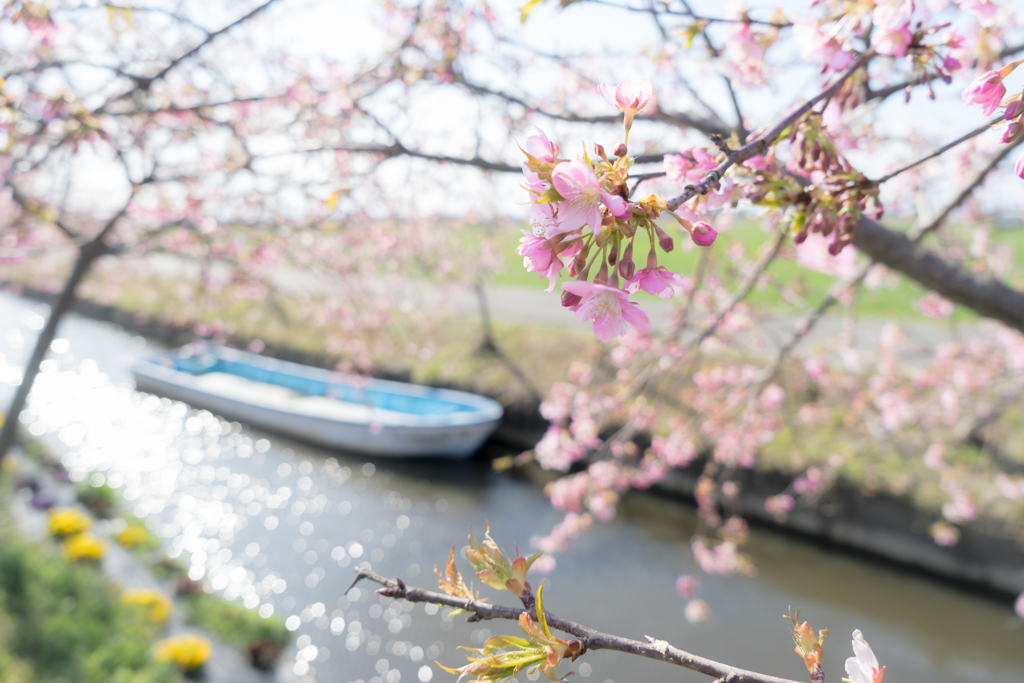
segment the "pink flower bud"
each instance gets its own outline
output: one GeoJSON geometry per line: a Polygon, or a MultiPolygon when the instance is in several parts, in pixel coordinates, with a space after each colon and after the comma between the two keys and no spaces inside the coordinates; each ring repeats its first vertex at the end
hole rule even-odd
{"type": "Polygon", "coordinates": [[[997,71],[989,71],[975,79],[962,94],[963,101],[967,104],[980,104],[983,108],[983,114],[987,116],[992,114],[998,107],[1006,92],[1006,88],[1002,83],[1003,75],[997,71]]]}
{"type": "Polygon", "coordinates": [[[582,297],[571,292],[567,291],[563,291],[561,298],[561,306],[568,308],[572,308],[578,305],[582,301],[582,297]]]}
{"type": "Polygon", "coordinates": [[[717,232],[707,223],[702,221],[694,224],[691,233],[691,238],[693,242],[699,246],[707,247],[713,244],[717,237],[717,232]]]}
{"type": "Polygon", "coordinates": [[[667,253],[671,252],[674,248],[674,243],[671,237],[666,234],[659,226],[655,226],[655,230],[657,235],[660,248],[667,253]]]}
{"type": "Polygon", "coordinates": [[[1001,143],[1007,144],[1016,140],[1024,131],[1024,124],[1020,121],[1014,121],[1009,124],[1001,139],[1001,143]]]}
{"type": "Polygon", "coordinates": [[[614,152],[615,156],[620,158],[624,157],[628,154],[628,150],[626,144],[620,143],[616,148],[614,152]]]}
{"type": "Polygon", "coordinates": [[[632,258],[633,250],[633,244],[630,242],[624,252],[622,258],[619,262],[619,274],[626,280],[632,280],[635,272],[635,265],[632,258]]]}
{"type": "Polygon", "coordinates": [[[1024,179],[1024,157],[1021,157],[1018,161],[1015,167],[1015,171],[1016,175],[1022,179],[1024,179]]]}
{"type": "MultiPolygon", "coordinates": [[[[1024,113],[1024,99],[1016,99],[1007,104],[1003,120],[1010,121],[1024,113]]],[[[1024,94],[1022,94],[1022,98],[1024,98],[1024,94]]]]}

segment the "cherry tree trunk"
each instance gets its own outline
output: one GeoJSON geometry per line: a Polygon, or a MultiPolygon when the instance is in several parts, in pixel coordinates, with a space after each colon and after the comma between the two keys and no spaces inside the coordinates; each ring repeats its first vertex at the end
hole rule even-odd
{"type": "Polygon", "coordinates": [[[55,336],[58,325],[75,300],[76,289],[97,258],[108,252],[108,248],[101,236],[81,247],[72,271],[56,303],[52,308],[48,319],[38,337],[31,356],[26,364],[21,382],[6,412],[6,418],[0,432],[0,459],[6,454],[15,439],[20,416],[39,371],[40,366],[55,336]]]}

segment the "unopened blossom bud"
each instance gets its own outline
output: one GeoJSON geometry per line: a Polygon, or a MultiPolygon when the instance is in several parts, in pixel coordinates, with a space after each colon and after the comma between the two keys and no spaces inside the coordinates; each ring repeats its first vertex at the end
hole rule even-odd
{"type": "Polygon", "coordinates": [[[1007,144],[1012,142],[1019,138],[1024,131],[1024,123],[1018,120],[1010,123],[1001,139],[1001,143],[1007,144]]]}
{"type": "Polygon", "coordinates": [[[717,232],[706,222],[701,221],[693,224],[693,228],[690,234],[693,242],[697,245],[707,247],[714,243],[717,237],[717,232]]]}
{"type": "Polygon", "coordinates": [[[615,156],[620,158],[625,157],[628,153],[628,149],[625,143],[620,143],[616,148],[614,152],[615,156]]]}
{"type": "Polygon", "coordinates": [[[674,242],[670,236],[662,229],[658,226],[654,225],[660,248],[667,253],[671,252],[674,248],[674,242]]]}
{"type": "Polygon", "coordinates": [[[575,277],[581,273],[586,266],[586,261],[589,251],[582,251],[569,263],[568,272],[571,277],[575,277]]]}
{"type": "Polygon", "coordinates": [[[615,266],[618,260],[618,248],[616,244],[612,244],[609,249],[607,260],[609,266],[615,266]]]}
{"type": "Polygon", "coordinates": [[[1018,161],[1015,167],[1015,171],[1016,175],[1022,179],[1024,179],[1024,157],[1021,157],[1018,161]]]}
{"type": "Polygon", "coordinates": [[[608,160],[605,150],[603,146],[597,143],[594,144],[595,153],[597,156],[606,161],[608,160]]]}
{"type": "Polygon", "coordinates": [[[988,71],[974,80],[962,94],[963,101],[967,104],[979,104],[983,106],[983,114],[987,116],[992,114],[998,107],[1007,90],[1002,82],[1012,71],[1024,61],[1024,59],[1006,66],[999,70],[988,71]]]}
{"type": "Polygon", "coordinates": [[[1004,120],[1011,121],[1024,113],[1024,93],[1022,93],[1021,97],[1008,103],[1005,110],[1004,120]]]}
{"type": "Polygon", "coordinates": [[[635,265],[632,258],[633,252],[632,240],[627,246],[620,261],[619,260],[618,268],[620,275],[626,280],[631,280],[635,272],[635,265]]]}
{"type": "Polygon", "coordinates": [[[568,308],[571,308],[578,305],[582,301],[582,297],[571,292],[567,291],[563,291],[561,298],[561,306],[568,308]]]}

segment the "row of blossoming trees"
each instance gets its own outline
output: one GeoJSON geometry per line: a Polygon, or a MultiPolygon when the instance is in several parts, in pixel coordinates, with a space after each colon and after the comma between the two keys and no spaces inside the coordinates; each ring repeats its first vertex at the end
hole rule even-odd
{"type": "MultiPolygon", "coordinates": [[[[1024,117],[1018,56],[1024,49],[1020,10],[1009,3],[833,0],[799,11],[669,2],[533,0],[513,13],[461,2],[383,3],[373,26],[388,44],[360,63],[299,57],[274,40],[268,26],[298,20],[288,0],[127,4],[54,1],[6,3],[0,33],[0,130],[3,136],[0,259],[30,263],[57,250],[73,262],[10,412],[18,414],[59,321],[94,264],[168,254],[174,263],[228,264],[236,293],[263,298],[282,267],[340,279],[339,294],[316,302],[314,318],[343,322],[348,333],[336,352],[365,363],[364,342],[387,323],[379,278],[414,265],[435,273],[478,268],[478,253],[409,219],[416,211],[475,210],[474,195],[530,219],[518,255],[607,347],[602,360],[580,359],[540,406],[551,427],[532,455],[543,467],[567,473],[547,490],[566,520],[533,544],[547,553],[559,551],[596,519],[609,519],[624,491],[651,486],[677,467],[699,467],[695,490],[702,526],[692,546],[700,569],[713,573],[754,572],[742,549],[746,524],[728,512],[742,493],[741,476],[771,443],[788,437],[798,468],[788,489],[764,503],[768,512],[781,517],[816,500],[869,449],[888,448],[911,478],[929,479],[942,513],[930,530],[938,543],[950,544],[980,509],[1021,505],[1024,480],[1013,471],[972,479],[953,455],[1018,399],[1024,372],[1024,291],[1005,254],[980,226],[969,249],[945,228],[952,218],[979,220],[987,206],[1020,211],[1024,117]],[[911,372],[902,366],[909,343],[897,327],[886,328],[877,352],[823,353],[796,348],[827,312],[893,271],[932,291],[919,304],[928,316],[949,316],[953,301],[994,322],[990,335],[940,347],[911,372]],[[832,294],[809,302],[773,276],[772,263],[798,252],[802,261],[837,276],[832,294]],[[804,310],[784,337],[770,340],[746,298],[767,286],[804,310]],[[762,217],[768,236],[754,255],[729,240],[725,230],[733,216],[762,217]],[[669,330],[654,332],[636,296],[640,291],[680,303],[669,330]],[[689,242],[702,252],[695,273],[670,273],[664,255],[689,242]],[[839,427],[845,444],[826,453],[800,449],[802,434],[839,427]]],[[[491,614],[451,568],[438,595],[377,576],[392,595],[458,606],[479,616],[518,618],[528,639],[488,644],[465,672],[484,680],[500,680],[530,662],[552,677],[559,660],[613,642],[579,625],[546,617],[527,585],[515,592],[526,608],[491,614]],[[548,625],[578,636],[577,642],[555,638],[548,625]]],[[[618,646],[729,680],[767,680],[651,642],[618,646]]],[[[820,636],[793,620],[798,649],[814,681],[820,679],[820,636]]],[[[506,588],[522,568],[487,541],[475,549],[506,588]]],[[[858,633],[850,679],[876,682],[882,671],[858,633]]],[[[698,583],[684,576],[679,592],[693,599],[698,583]]],[[[7,420],[0,449],[9,445],[16,420],[7,420]]]]}

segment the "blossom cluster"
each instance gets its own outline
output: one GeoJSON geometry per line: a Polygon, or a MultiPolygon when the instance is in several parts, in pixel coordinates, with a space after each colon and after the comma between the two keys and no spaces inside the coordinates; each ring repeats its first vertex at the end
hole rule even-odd
{"type": "MultiPolygon", "coordinates": [[[[1008,124],[1000,141],[1004,144],[1014,143],[1024,136],[1024,91],[1005,98],[1007,91],[1003,82],[1024,60],[1018,60],[997,70],[991,70],[977,77],[962,94],[964,103],[980,105],[984,115],[989,116],[1002,107],[1004,111],[1003,120],[1008,124]]],[[[1024,155],[1015,164],[1015,174],[1024,180],[1024,155]]]]}
{"type": "Polygon", "coordinates": [[[855,61],[857,54],[869,49],[880,55],[907,60],[914,70],[914,81],[926,83],[935,77],[949,83],[954,72],[962,68],[961,61],[952,54],[961,48],[964,38],[948,23],[933,25],[928,5],[905,0],[833,0],[816,4],[829,8],[822,19],[809,14],[798,17],[793,26],[793,37],[801,47],[802,57],[807,61],[821,65],[822,73],[843,71],[855,61]],[[936,42],[927,42],[940,31],[945,35],[936,42]],[[870,35],[870,44],[864,45],[865,35],[870,35]]]}
{"type": "Polygon", "coordinates": [[[552,292],[564,269],[573,280],[562,283],[562,305],[577,313],[579,321],[592,321],[596,338],[605,342],[625,333],[629,324],[643,335],[650,329],[649,318],[629,297],[640,290],[667,300],[678,291],[689,292],[689,281],[658,264],[658,250],[672,252],[675,241],[655,222],[664,212],[674,217],[698,246],[711,246],[717,234],[706,222],[694,222],[671,211],[663,198],[652,194],[634,202],[628,184],[633,159],[628,154],[628,136],[635,114],[644,108],[652,97],[651,81],[624,81],[615,88],[603,84],[599,91],[624,114],[624,141],[610,158],[601,145],[594,145],[595,160],[586,152],[572,160],[559,157],[560,148],[540,130],[526,140],[523,170],[529,195],[531,232],[525,231],[518,252],[524,259],[524,268],[549,280],[548,292],[552,292]],[[644,267],[637,270],[633,244],[642,233],[650,247],[644,267]]]}

